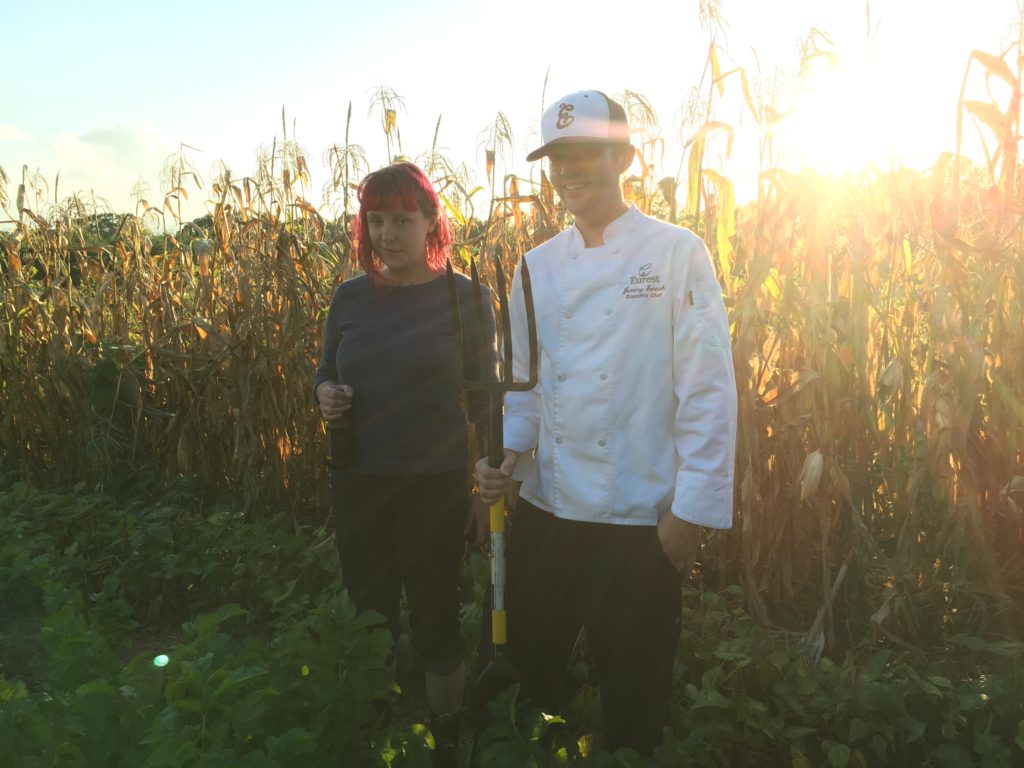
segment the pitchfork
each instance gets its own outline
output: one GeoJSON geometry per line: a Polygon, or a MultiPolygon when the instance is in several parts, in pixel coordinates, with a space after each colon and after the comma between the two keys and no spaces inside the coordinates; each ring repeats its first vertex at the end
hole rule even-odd
{"type": "MultiPolygon", "coordinates": [[[[500,376],[494,374],[492,365],[486,373],[483,367],[490,358],[479,275],[475,261],[471,260],[470,269],[473,290],[476,336],[479,345],[476,378],[467,378],[464,371],[462,320],[451,261],[447,263],[448,286],[454,329],[457,367],[462,389],[468,392],[486,392],[489,396],[488,464],[493,468],[500,468],[504,454],[503,439],[503,394],[510,391],[528,391],[536,386],[538,375],[538,346],[530,276],[525,257],[521,262],[521,274],[529,344],[529,379],[524,382],[514,382],[512,360],[512,338],[505,275],[500,259],[495,255],[494,260],[496,285],[503,338],[503,363],[500,376]]],[[[481,703],[489,700],[516,681],[517,676],[506,654],[507,632],[507,615],[505,606],[505,511],[503,497],[490,507],[490,528],[492,607],[491,617],[493,656],[476,683],[476,699],[481,703]]]]}

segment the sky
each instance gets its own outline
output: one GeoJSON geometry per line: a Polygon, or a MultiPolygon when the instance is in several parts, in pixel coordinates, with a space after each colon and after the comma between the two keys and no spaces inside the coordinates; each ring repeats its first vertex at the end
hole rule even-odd
{"type": "MultiPolygon", "coordinates": [[[[303,3],[119,0],[38,0],[6,4],[0,40],[6,64],[0,96],[0,165],[8,175],[9,215],[24,168],[45,180],[45,200],[28,200],[36,211],[74,192],[101,197],[115,211],[133,210],[133,184],[159,207],[166,187],[159,175],[167,157],[184,146],[205,186],[190,185],[188,215],[203,214],[217,163],[225,163],[236,177],[253,174],[257,151],[282,138],[282,108],[288,133],[307,152],[312,178],[306,197],[316,206],[323,205],[324,152],[344,140],[346,111],[352,105],[351,141],[364,147],[372,168],[389,160],[379,114],[368,114],[375,90],[384,85],[403,97],[404,107],[397,115],[403,153],[413,158],[429,149],[440,117],[439,146],[457,162],[464,162],[479,183],[484,179],[484,138],[499,112],[509,120],[515,142],[512,155],[498,172],[537,173],[523,158],[535,145],[543,104],[571,91],[595,88],[620,98],[629,90],[643,95],[655,108],[666,147],[665,175],[676,175],[682,151],[681,109],[703,78],[711,39],[718,47],[722,72],[740,66],[753,86],[775,79],[785,116],[778,126],[786,165],[837,173],[869,163],[926,168],[955,146],[957,100],[971,50],[999,53],[1012,41],[1019,8],[1010,0],[719,0],[720,25],[701,24],[698,0],[652,0],[642,3],[559,0],[505,2],[440,0],[307,0],[303,3]],[[817,45],[835,55],[815,59],[805,77],[797,77],[801,43],[813,30],[824,33],[817,45]]],[[[708,162],[736,180],[741,197],[757,177],[759,127],[744,105],[736,75],[725,80],[725,95],[716,96],[715,118],[736,127],[730,153],[722,137],[710,144],[708,162]]],[[[977,72],[969,80],[969,94],[985,99],[984,78],[977,72]]],[[[980,146],[969,128],[967,152],[982,158],[980,146]]]]}

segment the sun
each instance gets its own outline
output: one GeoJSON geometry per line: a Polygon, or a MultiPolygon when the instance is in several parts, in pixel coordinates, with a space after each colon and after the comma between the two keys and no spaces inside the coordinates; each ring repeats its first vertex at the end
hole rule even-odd
{"type": "Polygon", "coordinates": [[[949,147],[955,131],[956,83],[945,80],[939,83],[929,69],[927,56],[910,53],[906,47],[894,50],[876,50],[865,44],[864,49],[832,58],[820,57],[797,82],[792,97],[791,107],[781,121],[778,132],[784,165],[794,170],[809,168],[821,173],[832,175],[861,172],[870,166],[881,169],[903,166],[921,168],[929,166],[936,160],[936,145],[949,147]],[[936,113],[948,115],[948,120],[935,120],[936,113]]]}

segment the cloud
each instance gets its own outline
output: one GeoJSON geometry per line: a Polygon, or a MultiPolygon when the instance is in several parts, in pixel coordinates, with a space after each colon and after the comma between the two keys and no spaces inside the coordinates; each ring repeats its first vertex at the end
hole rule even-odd
{"type": "Polygon", "coordinates": [[[121,165],[127,165],[137,160],[161,156],[171,151],[174,143],[162,136],[151,123],[141,122],[126,127],[122,126],[96,128],[78,136],[78,141],[105,155],[113,154],[117,156],[121,165]]]}
{"type": "Polygon", "coordinates": [[[9,125],[0,125],[0,141],[5,141],[21,143],[26,143],[32,140],[32,136],[28,133],[15,126],[9,125]]]}
{"type": "Polygon", "coordinates": [[[89,189],[109,201],[115,210],[129,210],[133,207],[130,198],[131,187],[142,177],[154,188],[161,168],[167,156],[176,149],[175,144],[161,135],[150,123],[141,122],[125,126],[106,126],[93,128],[83,133],[60,133],[49,140],[43,150],[47,158],[46,167],[60,171],[62,193],[89,189]]]}
{"type": "Polygon", "coordinates": [[[62,158],[96,171],[114,170],[134,176],[149,170],[154,162],[160,163],[172,149],[174,144],[167,140],[149,123],[142,122],[126,126],[98,127],[81,134],[61,133],[50,142],[50,147],[62,158]]]}

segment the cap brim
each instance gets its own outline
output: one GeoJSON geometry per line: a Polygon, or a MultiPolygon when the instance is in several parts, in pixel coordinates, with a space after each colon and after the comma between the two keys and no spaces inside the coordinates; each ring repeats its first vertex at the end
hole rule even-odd
{"type": "Polygon", "coordinates": [[[585,136],[570,136],[560,138],[553,141],[549,142],[527,154],[526,159],[529,163],[540,159],[550,154],[552,149],[562,145],[573,144],[614,145],[628,146],[630,142],[615,138],[604,139],[585,136]]]}

